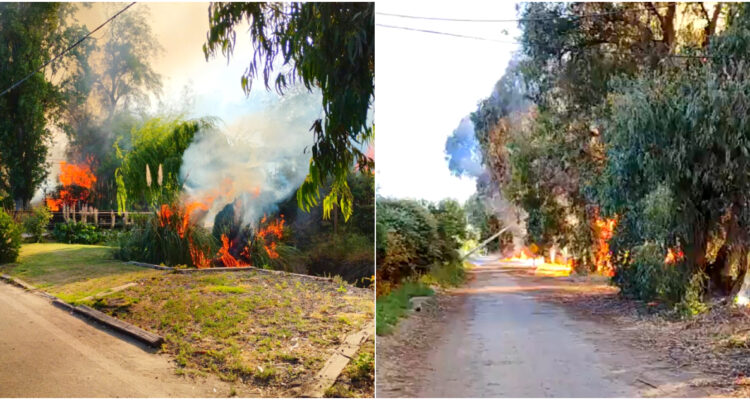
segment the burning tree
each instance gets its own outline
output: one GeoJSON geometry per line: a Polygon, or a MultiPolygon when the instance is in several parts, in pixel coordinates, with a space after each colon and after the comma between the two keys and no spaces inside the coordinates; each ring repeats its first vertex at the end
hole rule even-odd
{"type": "Polygon", "coordinates": [[[97,180],[91,169],[90,162],[75,164],[61,161],[60,164],[59,184],[54,193],[45,199],[47,207],[52,211],[60,211],[63,206],[75,209],[78,206],[88,203],[92,195],[92,189],[97,180]]]}

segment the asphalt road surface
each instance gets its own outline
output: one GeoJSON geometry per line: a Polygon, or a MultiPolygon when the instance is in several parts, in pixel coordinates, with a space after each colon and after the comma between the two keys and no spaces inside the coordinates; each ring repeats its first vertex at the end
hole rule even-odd
{"type": "Polygon", "coordinates": [[[52,305],[49,300],[0,281],[0,397],[204,397],[227,396],[230,390],[226,384],[218,381],[208,380],[196,381],[175,375],[175,368],[168,356],[160,354],[105,329],[94,326],[52,305]]]}

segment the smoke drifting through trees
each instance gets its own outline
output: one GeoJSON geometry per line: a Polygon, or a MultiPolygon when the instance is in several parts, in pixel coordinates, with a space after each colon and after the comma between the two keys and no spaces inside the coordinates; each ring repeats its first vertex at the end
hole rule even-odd
{"type": "Polygon", "coordinates": [[[245,224],[257,222],[263,214],[275,211],[276,204],[290,196],[302,183],[306,175],[310,155],[304,151],[312,144],[313,139],[309,132],[309,123],[321,114],[320,93],[311,94],[301,87],[281,97],[273,97],[263,110],[239,117],[235,120],[229,121],[225,128],[201,132],[184,154],[180,177],[184,181],[186,193],[190,199],[200,201],[213,200],[205,221],[212,224],[214,216],[227,204],[235,202],[241,209],[245,224]]]}

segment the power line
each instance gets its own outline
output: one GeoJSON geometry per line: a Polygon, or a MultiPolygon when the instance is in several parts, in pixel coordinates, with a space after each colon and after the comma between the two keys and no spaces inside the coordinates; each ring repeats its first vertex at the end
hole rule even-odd
{"type": "Polygon", "coordinates": [[[401,26],[397,26],[384,24],[377,24],[375,25],[387,28],[398,29],[427,33],[443,35],[462,38],[489,41],[500,43],[509,44],[520,44],[519,42],[503,41],[498,39],[466,35],[446,32],[427,30],[415,28],[401,26]]]}
{"type": "MultiPolygon", "coordinates": [[[[447,32],[427,30],[402,26],[398,26],[382,24],[375,24],[378,26],[389,28],[420,32],[434,34],[444,35],[461,38],[479,40],[496,42],[505,44],[524,45],[520,42],[504,41],[496,39],[490,38],[466,35],[447,32]]],[[[719,56],[707,54],[698,55],[680,54],[665,54],[664,57],[677,58],[704,58],[708,59],[721,58],[734,58],[730,56],[719,56]]],[[[602,54],[623,55],[632,55],[634,54],[616,50],[614,51],[602,51],[602,54]]],[[[596,50],[593,48],[581,48],[580,50],[596,50]]]]}
{"type": "MultiPolygon", "coordinates": [[[[377,15],[387,16],[410,19],[458,22],[498,23],[536,22],[552,20],[567,19],[585,19],[631,12],[651,11],[648,9],[626,9],[616,11],[592,14],[587,14],[576,16],[563,16],[539,18],[502,19],[480,19],[464,18],[430,17],[410,15],[391,13],[376,12],[377,15]]],[[[654,9],[662,9],[670,7],[667,5],[665,6],[654,7],[654,9]]]]}
{"type": "Polygon", "coordinates": [[[38,68],[30,73],[26,76],[12,85],[1,93],[0,92],[0,97],[4,95],[23,83],[36,73],[40,71],[50,64],[58,59],[77,46],[90,36],[131,7],[136,4],[136,2],[132,2],[98,26],[98,27],[79,39],[74,43],[62,52],[46,62],[38,68]]]}

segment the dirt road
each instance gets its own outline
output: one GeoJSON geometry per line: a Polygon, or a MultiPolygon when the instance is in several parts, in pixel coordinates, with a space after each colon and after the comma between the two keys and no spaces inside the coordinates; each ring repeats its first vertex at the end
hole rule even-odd
{"type": "Polygon", "coordinates": [[[475,261],[481,265],[473,271],[467,285],[440,299],[437,311],[415,316],[404,321],[392,336],[378,337],[377,397],[596,397],[672,396],[701,395],[690,383],[703,379],[697,375],[677,370],[655,360],[651,354],[635,351],[617,340],[619,333],[597,323],[575,319],[558,306],[540,301],[537,295],[555,288],[512,276],[508,273],[507,265],[486,257],[475,261]]]}
{"type": "Polygon", "coordinates": [[[226,383],[206,380],[197,381],[175,375],[174,365],[166,355],[157,354],[133,342],[124,340],[107,330],[97,328],[54,306],[46,299],[7,284],[0,282],[0,397],[204,397],[227,396],[230,389],[226,383]]]}

